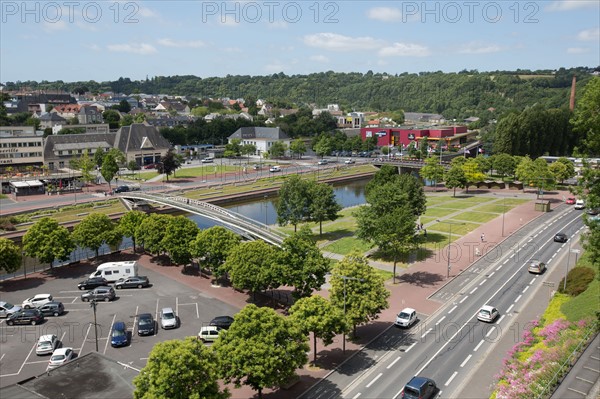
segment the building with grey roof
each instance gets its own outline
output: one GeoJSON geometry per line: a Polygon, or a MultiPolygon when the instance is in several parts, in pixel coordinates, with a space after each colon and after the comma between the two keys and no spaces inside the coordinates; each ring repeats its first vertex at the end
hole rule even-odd
{"type": "Polygon", "coordinates": [[[273,144],[278,141],[283,142],[288,148],[291,143],[291,140],[285,132],[278,127],[273,128],[265,127],[241,127],[230,136],[228,138],[228,142],[231,143],[233,139],[240,139],[242,145],[247,144],[252,144],[256,146],[257,150],[256,154],[259,155],[269,150],[273,144]]]}

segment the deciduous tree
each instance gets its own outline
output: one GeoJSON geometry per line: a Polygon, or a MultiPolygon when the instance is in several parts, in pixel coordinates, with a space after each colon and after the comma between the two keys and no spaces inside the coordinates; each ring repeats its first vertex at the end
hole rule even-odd
{"type": "Polygon", "coordinates": [[[279,191],[279,196],[277,204],[277,215],[278,223],[282,226],[289,224],[294,225],[295,232],[299,223],[308,219],[310,202],[309,192],[310,184],[307,180],[302,179],[299,175],[292,175],[283,183],[279,191]]]}
{"type": "Polygon", "coordinates": [[[299,160],[302,156],[302,155],[306,153],[306,146],[303,140],[301,139],[295,139],[290,145],[290,153],[298,155],[299,160]]]}
{"type": "Polygon", "coordinates": [[[444,167],[440,164],[438,159],[433,157],[425,159],[425,165],[421,168],[419,172],[422,178],[428,180],[435,182],[436,188],[437,190],[437,183],[443,180],[444,172],[444,167]]]}
{"type": "Polygon", "coordinates": [[[75,245],[68,230],[64,226],[60,226],[56,220],[46,217],[41,219],[28,229],[23,238],[23,248],[25,252],[29,257],[36,258],[41,262],[51,264],[56,260],[64,261],[68,259],[71,252],[75,249],[75,245]]]}
{"type": "Polygon", "coordinates": [[[453,196],[455,197],[456,192],[456,188],[464,188],[467,184],[467,180],[464,171],[461,166],[453,165],[447,172],[445,178],[445,186],[448,188],[453,189],[453,196]]]}
{"type": "Polygon", "coordinates": [[[171,216],[158,214],[151,214],[143,220],[136,232],[136,236],[145,250],[153,254],[159,254],[164,252],[167,250],[164,246],[164,240],[171,216]]]}
{"type": "Polygon", "coordinates": [[[74,227],[72,234],[73,241],[79,246],[93,250],[98,258],[99,255],[99,248],[104,244],[110,244],[114,238],[111,234],[117,226],[106,214],[98,213],[91,213],[81,220],[81,222],[74,227]]]}
{"type": "Polygon", "coordinates": [[[180,157],[175,154],[173,150],[169,150],[162,158],[161,156],[161,162],[159,163],[157,168],[159,173],[165,174],[168,182],[169,175],[173,173],[179,168],[181,167],[182,161],[180,157]]]}
{"type": "Polygon", "coordinates": [[[186,265],[191,262],[192,258],[191,248],[191,244],[197,236],[199,232],[199,229],[196,223],[192,220],[184,216],[170,217],[165,234],[163,238],[162,246],[169,255],[170,259],[177,265],[181,264],[186,265]]]}
{"type": "Polygon", "coordinates": [[[275,249],[273,247],[261,240],[245,242],[232,249],[227,258],[225,263],[224,268],[228,273],[233,287],[240,290],[246,289],[252,292],[255,299],[255,293],[279,286],[281,278],[280,274],[276,269],[277,261],[275,249]]]}
{"type": "Polygon", "coordinates": [[[6,273],[12,273],[19,269],[20,265],[21,267],[22,256],[20,247],[16,245],[10,240],[4,237],[0,237],[0,271],[4,271],[6,273]]]}
{"type": "Polygon", "coordinates": [[[121,232],[126,236],[132,238],[134,253],[136,249],[136,244],[138,237],[138,230],[144,219],[148,217],[146,213],[134,210],[133,210],[126,213],[120,218],[119,223],[119,227],[121,232]]]}
{"type": "Polygon", "coordinates": [[[201,258],[203,265],[213,273],[217,279],[223,275],[225,271],[221,268],[228,256],[241,242],[241,237],[233,232],[221,226],[213,226],[198,233],[196,237],[191,243],[191,252],[194,257],[201,258]]]}
{"type": "Polygon", "coordinates": [[[335,194],[332,186],[326,183],[318,183],[310,183],[308,191],[310,200],[309,207],[310,219],[315,222],[319,222],[319,234],[322,235],[322,222],[328,220],[332,221],[338,219],[338,212],[342,209],[341,205],[337,202],[335,194]]]}

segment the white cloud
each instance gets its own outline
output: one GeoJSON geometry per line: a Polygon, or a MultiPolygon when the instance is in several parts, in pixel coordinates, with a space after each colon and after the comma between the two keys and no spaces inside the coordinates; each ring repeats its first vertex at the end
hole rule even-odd
{"type": "Polygon", "coordinates": [[[379,51],[379,56],[409,56],[418,57],[427,56],[431,54],[430,50],[425,46],[420,45],[411,43],[403,43],[397,42],[389,46],[382,47],[379,51]]]}
{"type": "Polygon", "coordinates": [[[572,47],[567,49],[567,53],[570,54],[581,54],[588,53],[590,49],[577,47],[572,47]]]}
{"type": "Polygon", "coordinates": [[[283,71],[287,69],[285,64],[278,61],[276,61],[265,65],[264,69],[269,73],[278,73],[283,71]]]}
{"type": "Polygon", "coordinates": [[[598,2],[595,0],[556,0],[549,4],[545,9],[548,11],[568,11],[577,9],[598,7],[598,2]]]}
{"type": "MultiPolygon", "coordinates": [[[[151,17],[156,17],[157,15],[157,13],[152,10],[152,9],[144,7],[140,7],[137,13],[139,16],[148,18],[151,17]]],[[[129,7],[128,10],[130,10],[129,7]]]]}
{"type": "Polygon", "coordinates": [[[458,53],[463,54],[484,54],[495,53],[500,51],[503,49],[499,46],[494,44],[486,44],[478,42],[471,42],[462,46],[458,51],[458,53]]]}
{"type": "Polygon", "coordinates": [[[176,41],[171,39],[165,38],[161,39],[160,38],[157,42],[158,44],[166,47],[185,48],[197,48],[204,47],[205,43],[199,40],[195,41],[176,41]]]}
{"type": "Polygon", "coordinates": [[[585,41],[598,41],[600,38],[600,27],[595,27],[597,28],[593,28],[581,31],[577,36],[578,40],[585,41]]]}
{"type": "Polygon", "coordinates": [[[321,63],[325,63],[329,62],[329,58],[323,55],[314,55],[309,57],[309,59],[312,61],[321,63]]]}
{"type": "Polygon", "coordinates": [[[308,35],[304,36],[303,40],[305,44],[311,47],[315,47],[335,51],[351,51],[376,49],[382,45],[382,41],[369,37],[351,37],[333,33],[318,33],[316,34],[308,35]]]}
{"type": "Polygon", "coordinates": [[[136,54],[143,55],[147,55],[157,53],[157,49],[153,46],[149,44],[143,43],[135,44],[115,44],[107,45],[107,50],[114,52],[120,52],[136,54]]]}
{"type": "Polygon", "coordinates": [[[402,18],[402,14],[400,10],[396,8],[386,7],[376,7],[368,10],[367,14],[368,18],[382,21],[387,22],[400,21],[402,18]]]}

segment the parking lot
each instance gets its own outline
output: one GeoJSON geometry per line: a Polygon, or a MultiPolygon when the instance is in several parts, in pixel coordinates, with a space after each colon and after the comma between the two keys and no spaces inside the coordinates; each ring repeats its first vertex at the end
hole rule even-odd
{"type": "MultiPolygon", "coordinates": [[[[96,309],[98,352],[139,369],[143,367],[154,344],[165,340],[196,336],[201,327],[208,324],[212,318],[221,315],[234,315],[239,310],[210,296],[174,281],[141,266],[138,274],[148,276],[151,286],[143,289],[126,289],[116,290],[117,298],[110,302],[98,302],[96,309]],[[157,332],[152,336],[138,336],[136,326],[138,313],[151,313],[157,320],[160,310],[165,307],[173,307],[180,320],[180,328],[162,331],[156,319],[157,332]],[[111,347],[109,338],[111,327],[116,320],[127,323],[130,337],[130,345],[120,348],[111,347]]],[[[35,352],[36,342],[41,335],[54,334],[59,338],[63,347],[72,347],[77,356],[96,350],[94,313],[90,303],[81,301],[80,296],[84,291],[78,290],[77,284],[88,276],[95,268],[85,265],[61,270],[61,277],[28,277],[26,281],[4,282],[0,289],[0,299],[18,305],[24,300],[36,294],[47,293],[64,304],[65,313],[57,317],[48,316],[42,324],[34,326],[8,326],[5,319],[0,319],[0,386],[4,387],[44,372],[50,356],[37,356],[35,352]]]]}

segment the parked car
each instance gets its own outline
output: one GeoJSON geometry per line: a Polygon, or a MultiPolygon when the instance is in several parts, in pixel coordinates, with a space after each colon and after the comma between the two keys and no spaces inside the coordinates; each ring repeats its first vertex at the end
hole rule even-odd
{"type": "Polygon", "coordinates": [[[84,301],[96,300],[97,301],[103,300],[107,302],[113,300],[116,296],[115,292],[113,288],[108,286],[101,286],[81,295],[81,300],[84,301]]]}
{"type": "Polygon", "coordinates": [[[22,306],[22,307],[26,309],[35,308],[39,307],[48,302],[52,301],[53,299],[52,295],[48,294],[38,294],[33,297],[27,299],[23,301],[22,306]]]}
{"type": "Polygon", "coordinates": [[[565,203],[569,205],[574,205],[576,201],[576,199],[574,197],[570,197],[566,199],[565,203]]]}
{"type": "Polygon", "coordinates": [[[126,288],[139,288],[148,287],[150,284],[148,277],[144,276],[134,276],[132,277],[122,278],[118,280],[115,284],[115,288],[119,289],[126,288]]]}
{"type": "Polygon", "coordinates": [[[218,316],[211,320],[210,325],[219,327],[223,329],[228,329],[234,321],[234,318],[230,316],[218,316]]]}
{"type": "Polygon", "coordinates": [[[54,316],[56,317],[62,315],[64,312],[64,306],[62,302],[56,301],[52,301],[45,304],[38,308],[42,313],[45,316],[54,316]]]}
{"type": "Polygon", "coordinates": [[[254,170],[258,170],[262,169],[261,165],[257,164],[255,164],[254,166],[253,164],[253,168],[254,170]]]}
{"type": "Polygon", "coordinates": [[[172,308],[163,308],[160,314],[160,318],[161,328],[166,329],[177,328],[179,325],[179,319],[176,315],[172,308]]]}
{"type": "Polygon", "coordinates": [[[221,328],[216,326],[206,326],[201,328],[200,332],[198,334],[198,339],[199,339],[203,342],[213,342],[217,339],[219,335],[224,329],[221,328]]]}
{"type": "Polygon", "coordinates": [[[532,273],[541,274],[546,270],[546,264],[536,259],[533,259],[529,261],[528,270],[528,272],[532,273]]]}
{"type": "Polygon", "coordinates": [[[143,313],[138,316],[137,328],[138,330],[138,335],[142,336],[143,335],[155,335],[155,321],[150,313],[143,313]]]}
{"type": "Polygon", "coordinates": [[[22,309],[20,306],[14,305],[8,302],[2,301],[0,301],[0,317],[8,317],[15,313],[20,311],[22,309]]]}
{"type": "Polygon", "coordinates": [[[280,166],[276,165],[271,167],[270,167],[269,171],[272,173],[278,172],[282,172],[280,171],[282,170],[280,166]]]}
{"type": "Polygon", "coordinates": [[[49,361],[48,368],[49,370],[60,366],[68,362],[74,358],[73,348],[69,347],[65,347],[61,348],[55,349],[49,361]]]}
{"type": "Polygon", "coordinates": [[[317,164],[320,165],[326,165],[328,164],[328,160],[326,159],[322,159],[318,161],[317,164]]]}
{"type": "Polygon", "coordinates": [[[554,242],[557,242],[564,243],[568,241],[568,238],[566,234],[562,232],[558,232],[554,237],[554,242]]]}
{"type": "Polygon", "coordinates": [[[417,320],[417,313],[415,309],[409,308],[405,308],[398,314],[395,323],[396,326],[401,327],[409,327],[413,325],[417,320]]]}
{"type": "Polygon", "coordinates": [[[484,305],[479,311],[477,315],[477,319],[481,321],[488,322],[492,322],[499,316],[499,312],[498,311],[495,307],[488,305],[484,305]]]}
{"type": "Polygon", "coordinates": [[[598,215],[600,212],[600,208],[590,208],[586,210],[586,213],[589,215],[593,215],[591,216],[598,215]]]}
{"type": "Polygon", "coordinates": [[[343,162],[346,164],[353,164],[356,162],[352,159],[347,159],[343,162]]]}
{"type": "Polygon", "coordinates": [[[437,393],[438,389],[435,382],[431,379],[425,377],[415,376],[406,384],[402,392],[402,398],[409,399],[430,399],[434,397],[437,393]]]}
{"type": "Polygon", "coordinates": [[[105,286],[109,283],[108,282],[104,277],[92,277],[79,283],[78,285],[78,289],[81,290],[90,290],[95,288],[99,286],[105,286]]]}
{"type": "Polygon", "coordinates": [[[576,201],[574,208],[578,210],[583,210],[585,207],[585,202],[582,200],[580,199],[576,201]]]}
{"type": "Polygon", "coordinates": [[[114,193],[116,193],[129,192],[130,190],[129,186],[123,185],[121,186],[117,186],[119,187],[115,188],[114,193]]]}
{"type": "Polygon", "coordinates": [[[153,163],[151,164],[146,165],[145,164],[144,169],[155,169],[157,166],[157,164],[153,163]]]}
{"type": "Polygon", "coordinates": [[[213,163],[214,159],[209,157],[210,158],[205,158],[201,160],[201,163],[213,163]]]}
{"type": "Polygon", "coordinates": [[[114,323],[112,328],[111,335],[111,346],[115,347],[119,347],[128,345],[129,341],[129,335],[125,322],[119,321],[114,323]]]}
{"type": "Polygon", "coordinates": [[[47,335],[43,335],[39,337],[38,342],[36,346],[36,355],[52,354],[57,347],[59,343],[58,336],[51,334],[47,335]]]}
{"type": "Polygon", "coordinates": [[[15,325],[20,325],[27,324],[34,325],[42,323],[44,321],[44,317],[39,309],[35,308],[36,309],[24,309],[9,316],[6,322],[6,324],[10,326],[15,325]]]}

